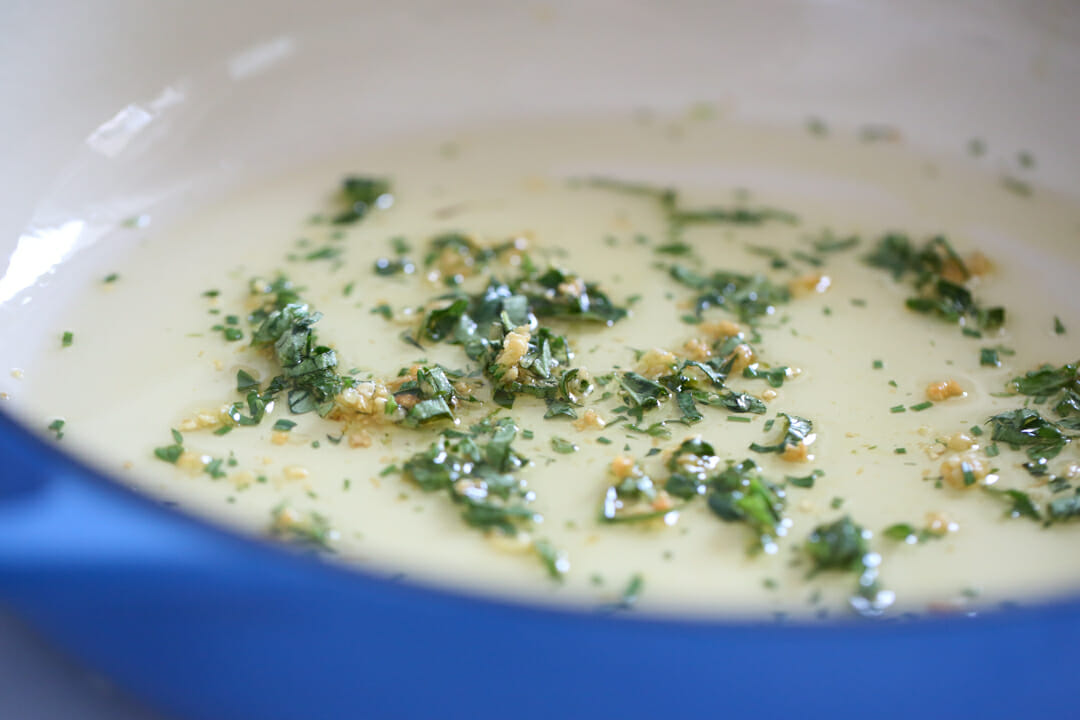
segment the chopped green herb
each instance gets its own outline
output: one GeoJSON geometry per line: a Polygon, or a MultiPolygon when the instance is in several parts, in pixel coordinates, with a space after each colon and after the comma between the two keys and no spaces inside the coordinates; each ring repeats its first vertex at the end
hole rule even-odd
{"type": "Polygon", "coordinates": [[[566,553],[554,547],[551,543],[546,540],[538,540],[533,543],[533,547],[548,572],[549,576],[553,579],[561,581],[570,568],[570,564],[566,553]]]}
{"type": "Polygon", "coordinates": [[[1036,462],[1041,459],[1049,460],[1057,456],[1071,440],[1060,425],[1046,419],[1038,412],[1029,408],[1018,409],[1001,413],[992,417],[988,421],[992,428],[991,440],[1008,443],[1014,450],[1025,445],[1028,457],[1036,462]]]}
{"type": "Polygon", "coordinates": [[[563,454],[570,454],[575,452],[579,449],[577,445],[563,438],[555,436],[551,438],[551,446],[554,451],[563,454]]]}
{"type": "Polygon", "coordinates": [[[897,281],[910,273],[914,275],[913,285],[919,294],[906,300],[907,307],[917,312],[934,315],[945,321],[956,323],[973,335],[981,337],[980,331],[995,331],[1004,324],[1005,312],[1001,307],[985,308],[976,303],[966,283],[973,276],[967,266],[945,238],[941,236],[934,237],[917,249],[907,235],[892,233],[881,237],[875,250],[864,258],[869,265],[889,271],[897,281]],[[976,323],[977,329],[965,324],[972,321],[976,323]]]}
{"type": "Polygon", "coordinates": [[[61,341],[61,345],[65,348],[69,347],[73,344],[74,334],[70,331],[66,331],[62,334],[61,341]]]}
{"type": "Polygon", "coordinates": [[[259,383],[255,378],[243,369],[239,369],[237,373],[237,392],[244,392],[259,388],[259,383]]]}
{"type": "Polygon", "coordinates": [[[881,557],[870,551],[869,544],[871,533],[853,522],[847,515],[832,523],[820,525],[811,532],[803,548],[813,564],[812,575],[825,571],[837,571],[850,572],[857,575],[856,594],[851,600],[852,607],[861,614],[878,615],[894,601],[894,594],[880,589],[878,578],[878,568],[881,557]]]}
{"type": "Polygon", "coordinates": [[[909,407],[913,412],[919,412],[923,411],[932,407],[934,403],[930,401],[925,401],[909,407]]]}
{"type": "Polygon", "coordinates": [[[879,360],[874,360],[872,364],[873,369],[880,369],[884,368],[884,364],[883,361],[879,360]]]}
{"type": "Polygon", "coordinates": [[[1066,333],[1066,329],[1064,325],[1058,316],[1054,316],[1054,330],[1055,334],[1061,335],[1066,333]]]}
{"type": "Polygon", "coordinates": [[[277,420],[271,428],[275,431],[288,432],[298,424],[296,422],[283,418],[277,420]]]}
{"type": "Polygon", "coordinates": [[[1009,192],[1021,197],[1028,197],[1032,195],[1032,190],[1030,185],[1026,182],[1010,175],[1006,175],[1001,178],[1002,186],[1009,192]]]}
{"type": "Polygon", "coordinates": [[[636,605],[644,587],[644,578],[640,573],[632,576],[629,582],[620,597],[619,607],[623,609],[631,609],[636,605]]]}
{"type": "Polygon", "coordinates": [[[114,283],[118,280],[120,276],[116,273],[110,273],[103,278],[103,283],[110,284],[114,283]]]}
{"type": "Polygon", "coordinates": [[[1001,367],[1001,362],[998,351],[993,348],[982,348],[980,352],[980,365],[991,367],[1001,367]]]}
{"type": "Polygon", "coordinates": [[[1080,494],[1075,494],[1070,496],[1054,499],[1048,505],[1047,510],[1047,514],[1051,522],[1055,522],[1067,520],[1080,516],[1080,494]]]}
{"type": "Polygon", "coordinates": [[[46,428],[55,434],[55,439],[58,440],[62,439],[64,435],[63,429],[66,423],[66,421],[62,419],[54,419],[46,428]]]}
{"type": "Polygon", "coordinates": [[[828,136],[828,127],[824,121],[817,117],[809,117],[806,122],[806,128],[810,134],[820,137],[828,136]]]}
{"type": "Polygon", "coordinates": [[[776,306],[789,303],[791,296],[786,284],[775,284],[763,275],[748,275],[722,270],[715,271],[710,275],[701,275],[677,263],[669,268],[669,275],[677,282],[699,293],[695,301],[695,314],[700,315],[706,308],[721,307],[736,314],[742,322],[751,322],[760,317],[776,313],[776,306]]]}
{"type": "Polygon", "coordinates": [[[812,422],[807,419],[785,413],[778,413],[777,419],[782,418],[783,426],[782,435],[778,443],[770,445],[762,445],[756,442],[751,444],[750,449],[760,453],[777,453],[782,454],[791,448],[807,445],[813,441],[812,422]]]}
{"type": "Polygon", "coordinates": [[[175,464],[184,451],[183,442],[183,435],[178,431],[172,428],[171,433],[173,441],[172,445],[162,446],[154,449],[154,454],[157,458],[169,463],[175,464]]]}
{"type": "MultiPolygon", "coordinates": [[[[426,451],[416,454],[405,463],[402,469],[405,476],[426,492],[446,492],[452,501],[463,508],[461,515],[466,524],[483,531],[495,531],[515,537],[541,518],[528,506],[535,495],[518,475],[528,461],[511,446],[518,433],[518,428],[509,417],[496,421],[487,420],[470,428],[470,433],[444,433],[426,451]]],[[[546,566],[549,559],[537,548],[546,566]]]]}
{"type": "Polygon", "coordinates": [[[676,241],[665,245],[655,246],[654,251],[659,254],[665,254],[675,256],[685,256],[693,254],[693,248],[684,242],[680,241],[676,241]]]}
{"type": "Polygon", "coordinates": [[[786,476],[786,481],[787,483],[796,487],[809,489],[813,487],[816,479],[824,475],[824,471],[815,468],[809,475],[801,477],[791,476],[786,476]]]}
{"type": "Polygon", "coordinates": [[[310,550],[333,552],[332,544],[339,535],[331,526],[327,518],[316,512],[301,513],[284,503],[273,509],[270,530],[271,535],[297,544],[310,550]]]}
{"type": "MultiPolygon", "coordinates": [[[[1006,515],[1013,518],[1025,517],[1038,521],[1042,516],[1037,505],[1031,499],[1027,493],[1013,489],[1000,489],[989,486],[984,486],[984,490],[990,494],[996,496],[1009,503],[1009,507],[1006,511],[1006,515]]],[[[1050,512],[1054,513],[1051,507],[1050,512]]]]}
{"type": "Polygon", "coordinates": [[[351,224],[363,219],[373,208],[385,209],[392,205],[394,200],[389,183],[386,179],[352,176],[344,179],[337,198],[340,209],[331,222],[338,225],[351,224]]]}
{"type": "Polygon", "coordinates": [[[393,310],[388,304],[382,303],[371,309],[369,314],[376,314],[380,315],[385,319],[390,321],[393,317],[393,310]]]}
{"type": "Polygon", "coordinates": [[[204,465],[203,472],[211,476],[212,479],[220,479],[226,477],[227,473],[221,469],[223,464],[225,463],[224,459],[218,458],[213,458],[204,465]]]}
{"type": "Polygon", "coordinates": [[[906,412],[907,408],[901,404],[890,408],[890,413],[899,413],[906,412]]]}

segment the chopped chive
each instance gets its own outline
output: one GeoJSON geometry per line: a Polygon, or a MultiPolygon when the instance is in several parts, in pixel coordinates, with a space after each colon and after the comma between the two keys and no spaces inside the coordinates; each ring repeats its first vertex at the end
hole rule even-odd
{"type": "Polygon", "coordinates": [[[905,412],[906,410],[905,406],[901,404],[902,405],[897,405],[890,408],[890,413],[898,413],[905,412]]]}
{"type": "Polygon", "coordinates": [[[234,425],[224,425],[214,431],[214,435],[222,436],[227,434],[233,430],[234,425]]]}
{"type": "Polygon", "coordinates": [[[62,347],[66,348],[71,346],[73,344],[74,334],[70,331],[65,331],[63,334],[61,339],[62,347]]]}
{"type": "Polygon", "coordinates": [[[116,273],[110,273],[103,278],[103,282],[107,284],[111,284],[116,282],[119,278],[119,275],[116,273]]]}
{"type": "Polygon", "coordinates": [[[287,432],[296,426],[296,422],[283,418],[277,420],[272,427],[272,430],[277,431],[282,431],[287,432]]]}
{"type": "Polygon", "coordinates": [[[925,401],[909,407],[913,412],[919,412],[923,411],[932,407],[934,403],[930,401],[925,401]]]}
{"type": "Polygon", "coordinates": [[[752,418],[741,415],[728,415],[726,419],[729,422],[737,422],[748,423],[752,422],[752,418]]]}
{"type": "Polygon", "coordinates": [[[1060,335],[1065,334],[1066,329],[1059,317],[1055,316],[1054,319],[1054,333],[1060,335]]]}
{"type": "Polygon", "coordinates": [[[881,360],[874,360],[872,364],[873,369],[882,369],[884,366],[884,362],[881,360]]]}
{"type": "Polygon", "coordinates": [[[900,455],[907,454],[907,449],[904,447],[898,447],[894,449],[894,454],[900,455]]]}

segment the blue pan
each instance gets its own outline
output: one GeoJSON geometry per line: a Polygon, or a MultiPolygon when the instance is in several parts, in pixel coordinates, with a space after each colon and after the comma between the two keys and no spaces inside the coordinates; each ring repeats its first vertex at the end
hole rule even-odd
{"type": "Polygon", "coordinates": [[[48,445],[0,413],[0,601],[60,646],[166,712],[192,719],[438,718],[681,717],[753,718],[922,717],[1020,718],[1050,711],[1060,718],[1077,716],[1073,661],[1080,636],[1080,602],[996,611],[975,617],[806,624],[662,620],[626,613],[569,612],[515,605],[387,581],[228,533],[132,493],[48,445]]]}

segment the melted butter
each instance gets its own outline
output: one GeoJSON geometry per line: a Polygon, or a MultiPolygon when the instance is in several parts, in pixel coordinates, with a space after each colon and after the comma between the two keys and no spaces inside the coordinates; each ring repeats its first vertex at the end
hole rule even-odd
{"type": "MultiPolygon", "coordinates": [[[[34,304],[5,318],[5,334],[20,332],[29,342],[3,352],[9,367],[24,367],[26,377],[1,379],[12,404],[35,427],[58,415],[68,421],[64,441],[125,482],[201,514],[261,535],[278,503],[325,514],[339,533],[338,556],[374,571],[501,595],[570,604],[612,602],[635,573],[646,580],[639,607],[655,611],[730,615],[838,611],[852,590],[853,576],[824,574],[810,580],[799,547],[814,526],[847,514],[873,532],[884,585],[897,592],[899,610],[962,606],[973,588],[984,603],[1046,596],[1080,588],[1080,564],[1067,549],[1080,538],[1080,527],[1006,519],[1000,502],[980,491],[934,487],[941,460],[932,458],[936,439],[944,439],[1020,402],[993,396],[1010,377],[1040,364],[1076,361],[1080,306],[1071,294],[1080,211],[1045,190],[1024,198],[1005,191],[997,176],[965,163],[935,163],[903,146],[707,122],[686,124],[677,135],[651,125],[611,120],[514,126],[458,133],[448,154],[443,135],[378,145],[245,189],[167,229],[117,231],[114,241],[61,269],[55,284],[78,296],[60,317],[37,317],[34,304]],[[238,367],[272,377],[275,369],[244,342],[228,343],[208,328],[229,314],[244,315],[248,278],[285,272],[324,316],[317,326],[320,339],[338,351],[340,366],[387,378],[422,357],[458,369],[466,364],[460,348],[432,345],[422,352],[399,340],[403,311],[444,290],[418,276],[383,278],[372,274],[374,260],[392,255],[391,236],[405,237],[419,262],[430,236],[455,229],[488,244],[525,236],[535,258],[547,258],[599,283],[616,303],[638,294],[631,317],[611,328],[552,326],[571,337],[578,365],[596,374],[634,366],[634,349],[677,349],[697,332],[679,320],[692,293],[653,267],[665,231],[661,214],[649,200],[567,182],[568,178],[594,175],[678,186],[687,206],[759,204],[791,210],[801,217],[800,225],[698,226],[684,234],[701,268],[765,272],[786,280],[755,247],[789,254],[824,229],[863,238],[860,248],[827,256],[828,290],[798,297],[761,323],[760,360],[801,370],[750,423],[729,422],[727,412],[702,407],[706,420],[665,440],[627,433],[623,428],[579,431],[566,422],[542,420],[543,404],[520,398],[512,414],[535,437],[515,444],[533,462],[525,473],[545,521],[534,532],[567,552],[572,566],[564,584],[550,582],[538,562],[465,527],[451,502],[379,471],[428,446],[435,430],[373,429],[370,448],[332,444],[341,426],[304,414],[283,445],[273,443],[272,420],[219,437],[205,431],[186,433],[186,446],[198,453],[238,460],[225,479],[190,474],[152,458],[185,418],[234,400],[238,367]],[[812,489],[788,487],[788,529],[775,554],[747,555],[750,534],[745,525],[721,522],[699,500],[668,527],[604,526],[596,520],[611,458],[631,453],[660,478],[663,454],[645,457],[650,448],[668,449],[697,433],[735,462],[752,456],[772,480],[824,470],[812,489]],[[877,236],[898,229],[918,238],[944,232],[963,254],[978,248],[997,265],[976,292],[985,305],[1005,305],[1009,317],[1002,335],[974,341],[956,327],[904,309],[909,289],[859,261],[877,236]],[[351,172],[392,176],[396,203],[331,240],[329,227],[305,222],[324,209],[339,177],[351,172]],[[781,411],[814,421],[813,462],[795,464],[749,452],[748,445],[770,438],[762,424],[781,411]],[[945,538],[914,546],[886,539],[881,532],[895,522],[924,527],[931,512],[956,526],[945,538]],[[891,413],[891,406],[922,403],[928,383],[954,378],[968,394],[920,412],[891,413]],[[1000,369],[979,366],[979,348],[1000,345],[1015,349],[1000,369]],[[340,262],[286,260],[328,245],[342,248],[340,262]],[[549,441],[557,434],[581,447],[573,456],[554,453],[549,441]],[[76,334],[73,346],[62,350],[53,339],[68,328],[76,334]],[[105,288],[97,271],[106,266],[122,278],[105,288]],[[394,322],[371,312],[382,302],[394,307],[394,322]],[[1056,314],[1070,333],[1052,333],[1056,314]]],[[[1005,449],[991,461],[1002,486],[1042,492],[1018,465],[1023,457],[1005,449]]],[[[760,395],[765,383],[738,378],[731,387],[760,395]]],[[[611,402],[595,405],[610,417],[611,402]]]]}

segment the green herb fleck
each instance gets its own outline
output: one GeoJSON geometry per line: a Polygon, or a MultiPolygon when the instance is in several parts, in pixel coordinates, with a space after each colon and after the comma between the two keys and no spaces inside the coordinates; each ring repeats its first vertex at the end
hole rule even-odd
{"type": "Polygon", "coordinates": [[[352,224],[362,219],[374,208],[386,208],[393,204],[394,199],[391,193],[390,183],[384,179],[367,177],[351,176],[344,179],[337,198],[340,209],[331,222],[338,225],[352,224]]]}
{"type": "Polygon", "coordinates": [[[809,489],[814,486],[816,479],[824,475],[824,471],[815,468],[809,475],[801,477],[791,476],[786,476],[786,481],[787,483],[796,487],[809,489]]]}
{"type": "Polygon", "coordinates": [[[63,429],[66,423],[66,421],[62,419],[54,419],[46,428],[55,434],[55,439],[58,440],[62,439],[64,435],[63,429]]]}
{"type": "Polygon", "coordinates": [[[563,438],[555,436],[551,438],[551,446],[554,451],[561,454],[571,454],[578,451],[578,446],[572,442],[563,438]]]}
{"type": "Polygon", "coordinates": [[[871,533],[853,522],[847,515],[832,523],[820,525],[812,531],[803,547],[813,565],[811,576],[824,571],[837,571],[850,572],[857,575],[856,594],[851,599],[852,607],[862,615],[878,615],[891,605],[895,594],[881,589],[878,580],[878,568],[881,557],[870,551],[869,544],[871,533]]]}
{"type": "Polygon", "coordinates": [[[284,503],[273,508],[270,530],[272,536],[292,542],[311,550],[333,552],[332,544],[339,535],[331,526],[327,518],[316,512],[301,513],[284,503]]]}

